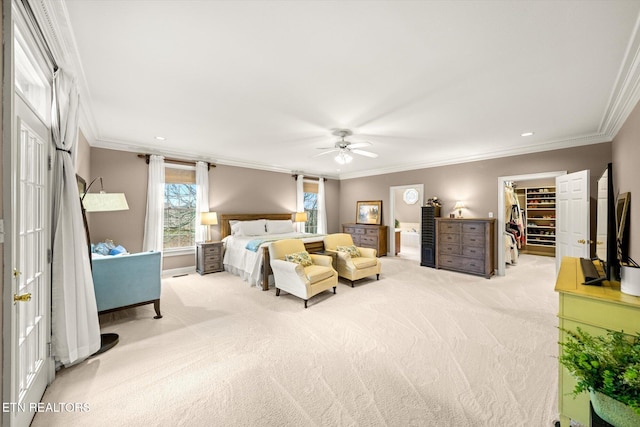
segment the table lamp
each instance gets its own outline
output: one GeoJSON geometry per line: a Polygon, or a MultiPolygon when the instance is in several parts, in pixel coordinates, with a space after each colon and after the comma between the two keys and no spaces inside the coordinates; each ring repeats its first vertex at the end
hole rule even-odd
{"type": "Polygon", "coordinates": [[[212,225],[217,225],[218,221],[217,212],[201,212],[201,217],[200,215],[201,223],[202,225],[206,225],[207,227],[207,242],[211,242],[210,227],[212,225]]]}
{"type": "Polygon", "coordinates": [[[454,207],[454,210],[458,210],[458,217],[461,218],[462,218],[462,214],[461,212],[464,207],[465,209],[465,206],[463,202],[461,201],[457,201],[454,207]]]}

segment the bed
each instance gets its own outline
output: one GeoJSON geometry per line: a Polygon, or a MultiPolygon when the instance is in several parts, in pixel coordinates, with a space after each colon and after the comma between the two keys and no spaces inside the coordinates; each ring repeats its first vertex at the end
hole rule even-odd
{"type": "Polygon", "coordinates": [[[304,242],[307,252],[312,253],[322,252],[324,248],[323,240],[324,235],[290,232],[284,232],[288,221],[292,218],[292,213],[283,213],[279,214],[220,214],[221,238],[225,246],[223,261],[225,270],[240,277],[252,286],[261,286],[264,291],[269,290],[269,277],[271,273],[269,253],[268,248],[270,242],[282,239],[299,238],[304,242]],[[246,222],[247,229],[261,226],[258,220],[265,220],[268,224],[274,226],[268,231],[274,231],[260,235],[237,233],[232,230],[238,222],[246,222]]]}

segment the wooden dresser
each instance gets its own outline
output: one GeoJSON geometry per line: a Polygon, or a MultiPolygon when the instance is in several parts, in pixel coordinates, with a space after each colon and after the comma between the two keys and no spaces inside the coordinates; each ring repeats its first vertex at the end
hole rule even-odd
{"type": "Polygon", "coordinates": [[[351,234],[355,246],[377,249],[377,257],[386,256],[387,252],[387,226],[381,225],[355,224],[343,224],[343,233],[351,234]]]}
{"type": "Polygon", "coordinates": [[[200,275],[223,271],[223,246],[222,242],[201,242],[196,244],[196,270],[200,275]]]}
{"type": "MultiPolygon", "coordinates": [[[[604,281],[602,286],[583,286],[584,278],[579,258],[569,257],[563,257],[557,279],[555,289],[559,294],[559,342],[565,342],[565,334],[561,329],[574,330],[578,327],[593,335],[604,335],[608,330],[634,333],[639,330],[640,320],[640,297],[625,294],[620,291],[620,282],[604,281]]],[[[590,425],[590,401],[588,393],[583,393],[575,398],[572,394],[576,381],[562,365],[558,364],[559,375],[558,380],[558,407],[562,427],[569,427],[572,420],[578,422],[582,425],[590,425]]]]}
{"type": "Polygon", "coordinates": [[[481,275],[489,279],[494,273],[496,244],[495,246],[495,219],[465,218],[435,218],[436,224],[436,268],[442,268],[472,274],[481,275]]]}

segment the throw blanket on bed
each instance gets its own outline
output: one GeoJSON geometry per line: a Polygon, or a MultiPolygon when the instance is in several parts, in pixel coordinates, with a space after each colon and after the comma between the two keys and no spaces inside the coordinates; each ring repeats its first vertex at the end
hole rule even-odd
{"type": "MultiPolygon", "coordinates": [[[[262,244],[280,240],[282,240],[282,237],[262,237],[260,238],[252,239],[246,244],[245,248],[253,252],[257,252],[258,249],[262,244]]],[[[306,238],[320,237],[325,235],[323,234],[301,233],[296,233],[287,238],[303,239],[306,238]]]]}

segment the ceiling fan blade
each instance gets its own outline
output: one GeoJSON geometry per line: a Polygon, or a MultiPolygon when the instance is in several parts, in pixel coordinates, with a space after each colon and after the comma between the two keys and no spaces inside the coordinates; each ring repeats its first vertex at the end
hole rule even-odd
{"type": "Polygon", "coordinates": [[[318,157],[335,152],[341,151],[338,149],[332,149],[315,155],[312,157],[318,157]]]}
{"type": "Polygon", "coordinates": [[[352,152],[356,154],[357,154],[372,158],[377,158],[378,156],[378,154],[367,151],[356,149],[352,149],[354,150],[349,150],[352,152]]]}
{"type": "Polygon", "coordinates": [[[360,141],[362,142],[350,143],[348,147],[351,149],[356,149],[371,146],[372,144],[371,142],[365,141],[360,141]]]}

